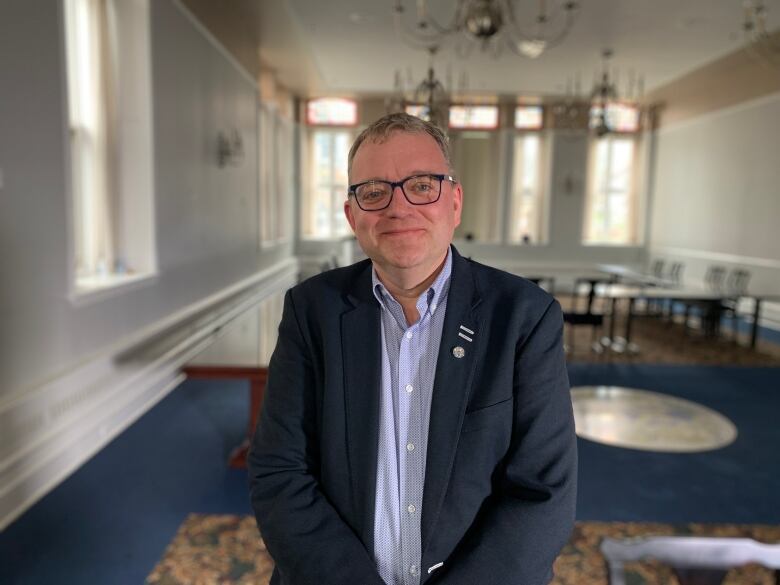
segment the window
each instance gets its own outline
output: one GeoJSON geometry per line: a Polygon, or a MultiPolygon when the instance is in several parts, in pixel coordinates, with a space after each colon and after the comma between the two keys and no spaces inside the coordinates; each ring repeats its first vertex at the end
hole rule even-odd
{"type": "Polygon", "coordinates": [[[310,128],[308,144],[308,173],[307,187],[304,191],[302,201],[302,235],[307,238],[335,238],[350,234],[350,229],[343,212],[343,203],[346,198],[348,189],[347,166],[347,158],[352,139],[352,132],[341,129],[310,128]]]}
{"type": "MultiPolygon", "coordinates": [[[[638,107],[625,104],[615,103],[611,103],[607,105],[606,118],[606,124],[608,129],[613,132],[624,133],[636,132],[639,130],[640,114],[638,107]]],[[[602,109],[600,106],[593,106],[590,111],[590,128],[595,128],[599,126],[602,109]]]]}
{"type": "Polygon", "coordinates": [[[357,110],[357,105],[355,101],[337,98],[321,98],[307,101],[307,124],[312,125],[345,126],[356,126],[358,121],[357,110]]]}
{"type": "Polygon", "coordinates": [[[290,211],[294,196],[294,168],[293,164],[295,127],[293,123],[281,116],[275,108],[264,104],[260,108],[260,148],[259,152],[260,162],[260,240],[263,245],[284,242],[289,236],[290,211]]]}
{"type": "Polygon", "coordinates": [[[547,242],[547,205],[542,182],[542,139],[540,133],[521,133],[514,137],[513,162],[512,168],[513,176],[509,214],[508,239],[510,243],[538,244],[547,242]]]}
{"type": "Polygon", "coordinates": [[[449,112],[449,127],[455,129],[496,129],[498,126],[498,107],[493,105],[487,106],[462,106],[451,106],[449,112]]]}
{"type": "Polygon", "coordinates": [[[542,106],[517,106],[515,109],[515,116],[514,125],[516,129],[523,130],[540,130],[543,126],[543,110],[542,106]]]}
{"type": "Polygon", "coordinates": [[[609,135],[604,138],[592,141],[590,150],[588,191],[585,216],[585,244],[635,244],[637,240],[635,165],[637,140],[632,136],[609,135]]]}
{"type": "Polygon", "coordinates": [[[425,105],[414,104],[410,104],[405,106],[405,113],[417,117],[426,121],[430,121],[430,110],[429,106],[425,105]]]}
{"type": "Polygon", "coordinates": [[[336,98],[323,98],[307,102],[308,139],[306,146],[307,153],[302,159],[306,161],[306,171],[307,179],[302,194],[301,215],[301,231],[304,238],[338,238],[349,234],[350,230],[343,211],[343,205],[348,190],[347,163],[348,153],[353,137],[353,131],[343,126],[355,126],[357,122],[357,105],[354,101],[336,98]]]}
{"type": "Polygon", "coordinates": [[[123,2],[116,0],[65,0],[65,17],[71,176],[71,219],[74,292],[78,295],[122,284],[153,272],[155,268],[154,245],[150,59],[149,55],[148,2],[123,2]]]}

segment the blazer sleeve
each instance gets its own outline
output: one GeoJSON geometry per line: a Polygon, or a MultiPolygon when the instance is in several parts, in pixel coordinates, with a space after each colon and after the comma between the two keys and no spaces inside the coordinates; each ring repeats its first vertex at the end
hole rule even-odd
{"type": "Polygon", "coordinates": [[[319,465],[316,431],[315,383],[310,349],[306,345],[296,313],[292,291],[287,291],[277,344],[269,364],[269,375],[261,416],[254,435],[248,461],[251,501],[259,528],[267,548],[274,560],[282,583],[292,585],[341,585],[348,583],[384,585],[372,558],[359,538],[340,516],[322,491],[318,481],[319,465]]]}
{"type": "Polygon", "coordinates": [[[577,458],[575,432],[569,385],[562,342],[563,322],[559,304],[553,300],[523,345],[516,350],[514,369],[514,424],[510,448],[503,462],[497,490],[484,504],[470,529],[443,567],[442,573],[428,582],[450,585],[504,585],[508,583],[527,585],[544,585],[551,580],[553,562],[570,536],[575,519],[577,458]]]}

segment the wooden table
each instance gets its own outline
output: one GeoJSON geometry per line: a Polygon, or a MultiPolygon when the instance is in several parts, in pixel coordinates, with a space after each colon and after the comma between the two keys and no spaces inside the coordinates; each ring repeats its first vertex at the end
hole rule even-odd
{"type": "Polygon", "coordinates": [[[199,379],[241,379],[248,380],[250,384],[249,411],[247,433],[242,442],[233,449],[228,459],[228,465],[233,468],[246,469],[246,459],[261,409],[268,372],[267,367],[217,365],[186,366],[182,371],[188,378],[199,379]]]}

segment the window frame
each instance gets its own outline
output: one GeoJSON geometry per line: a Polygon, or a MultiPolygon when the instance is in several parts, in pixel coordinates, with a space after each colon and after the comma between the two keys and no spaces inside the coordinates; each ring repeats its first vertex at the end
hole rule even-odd
{"type": "Polygon", "coordinates": [[[457,103],[449,105],[448,114],[447,126],[449,130],[461,132],[468,131],[498,131],[501,127],[501,112],[499,104],[478,104],[457,103]],[[452,112],[454,108],[463,108],[467,110],[481,108],[489,108],[495,111],[496,115],[496,120],[494,125],[472,125],[466,124],[461,126],[452,124],[452,112]]]}
{"type": "MultiPolygon", "coordinates": [[[[638,246],[640,237],[639,215],[640,207],[639,179],[640,175],[639,162],[640,134],[633,132],[616,132],[600,138],[591,138],[589,149],[587,188],[583,213],[583,229],[581,242],[583,246],[628,247],[638,246]],[[621,241],[613,241],[606,239],[597,239],[593,234],[593,217],[597,210],[598,202],[593,200],[597,197],[605,199],[603,205],[608,214],[612,189],[608,185],[613,163],[613,147],[615,140],[630,144],[631,157],[629,174],[626,184],[625,194],[627,210],[627,238],[621,241]],[[609,150],[604,177],[596,177],[598,163],[597,159],[599,144],[605,144],[609,150]],[[607,182],[606,193],[597,183],[607,182]]],[[[610,224],[608,217],[601,228],[601,232],[608,232],[610,224]]]]}
{"type": "MultiPolygon", "coordinates": [[[[330,204],[331,208],[328,234],[320,234],[313,230],[307,230],[308,226],[317,224],[311,208],[314,202],[314,191],[325,186],[315,186],[314,151],[316,134],[321,133],[330,136],[330,148],[334,147],[336,136],[340,134],[346,135],[347,143],[347,151],[345,155],[345,162],[348,155],[348,149],[355,137],[355,128],[347,126],[322,125],[324,126],[307,126],[305,145],[301,158],[305,166],[305,185],[302,191],[299,220],[299,232],[301,241],[321,241],[338,240],[351,235],[351,231],[345,217],[341,226],[346,228],[341,232],[336,231],[335,218],[336,209],[343,209],[343,203],[347,198],[348,185],[349,181],[346,167],[344,171],[346,180],[342,189],[332,181],[328,186],[330,190],[330,204]]],[[[337,172],[335,160],[332,156],[330,174],[331,180],[337,172]]]]}
{"type": "Polygon", "coordinates": [[[512,245],[541,247],[549,245],[550,225],[550,193],[547,183],[548,158],[546,134],[543,127],[535,130],[514,128],[510,136],[511,142],[509,170],[510,176],[506,191],[506,222],[503,241],[508,245],[512,245]],[[512,225],[515,218],[515,201],[517,178],[516,167],[518,139],[525,138],[533,135],[538,140],[536,170],[537,174],[536,181],[536,229],[538,233],[536,241],[524,242],[520,239],[514,239],[512,232],[512,225]]]}
{"type": "Polygon", "coordinates": [[[331,97],[320,97],[316,98],[307,99],[304,106],[306,126],[311,127],[340,128],[354,128],[359,125],[360,115],[359,101],[347,98],[331,97]],[[348,103],[354,106],[355,113],[353,122],[334,121],[336,122],[324,122],[312,120],[311,115],[311,104],[317,102],[337,102],[348,103]]]}
{"type": "Polygon", "coordinates": [[[66,184],[68,224],[68,297],[73,306],[87,304],[155,280],[158,272],[154,215],[154,178],[150,9],[149,0],[127,3],[116,0],[64,0],[62,7],[62,49],[65,56],[66,112],[64,127],[67,135],[66,162],[68,177],[66,184]],[[86,116],[102,127],[99,136],[84,126],[86,116]],[[100,250],[91,249],[85,239],[94,237],[104,238],[100,250]],[[85,84],[84,75],[92,79],[92,85],[85,84]],[[91,68],[99,71],[97,78],[91,68]],[[96,60],[104,63],[97,67],[96,60]]]}

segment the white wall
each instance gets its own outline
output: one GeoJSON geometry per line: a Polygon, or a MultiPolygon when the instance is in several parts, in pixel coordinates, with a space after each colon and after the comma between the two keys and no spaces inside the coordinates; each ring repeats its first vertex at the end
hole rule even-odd
{"type": "MultiPolygon", "coordinates": [[[[758,290],[773,290],[780,295],[780,190],[780,93],[708,114],[658,131],[649,250],[651,256],[682,260],[686,263],[684,276],[687,281],[699,281],[710,264],[747,267],[753,275],[749,286],[758,290]]],[[[769,306],[767,313],[771,318],[773,309],[769,306]]]]}
{"type": "Polygon", "coordinates": [[[0,195],[0,214],[3,326],[0,330],[0,399],[37,385],[118,340],[291,254],[291,246],[262,251],[258,249],[256,98],[255,85],[209,42],[170,0],[152,3],[152,29],[155,141],[155,183],[157,250],[160,276],[147,285],[82,306],[75,306],[68,298],[67,266],[68,228],[66,214],[66,139],[65,86],[62,49],[61,2],[56,0],[18,1],[4,4],[0,42],[0,77],[3,81],[0,142],[0,161],[4,182],[0,195]],[[215,151],[217,131],[232,126],[240,128],[244,139],[245,157],[242,166],[217,168],[215,151]]]}
{"type": "Polygon", "coordinates": [[[67,195],[67,113],[61,0],[4,0],[0,25],[0,170],[0,446],[0,527],[22,507],[28,505],[177,384],[176,373],[161,366],[187,359],[208,342],[197,329],[231,321],[245,307],[294,283],[297,266],[291,257],[292,243],[261,251],[258,244],[257,85],[174,0],[151,0],[151,18],[156,234],[159,275],[139,285],[80,304],[69,299],[67,195]],[[245,156],[241,165],[218,168],[216,154],[217,132],[235,127],[242,132],[245,156]],[[155,341],[140,352],[132,346],[154,331],[155,341]],[[187,339],[197,340],[197,347],[187,347],[187,339]]]}

